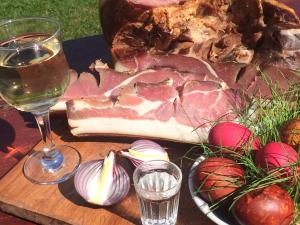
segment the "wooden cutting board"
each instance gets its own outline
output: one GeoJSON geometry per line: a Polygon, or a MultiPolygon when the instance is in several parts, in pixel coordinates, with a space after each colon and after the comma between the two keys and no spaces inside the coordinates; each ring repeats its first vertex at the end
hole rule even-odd
{"type": "MultiPolygon", "coordinates": [[[[24,159],[5,176],[0,181],[0,206],[1,210],[32,221],[42,224],[65,224],[88,225],[118,225],[141,224],[139,211],[134,189],[132,185],[128,196],[121,202],[113,206],[107,207],[102,207],[93,205],[86,202],[79,196],[74,188],[73,178],[64,183],[56,185],[39,185],[31,183],[23,176],[22,169],[24,159]]],[[[70,133],[65,119],[56,119],[52,120],[53,134],[56,144],[66,144],[78,149],[82,156],[83,162],[95,159],[101,159],[110,149],[119,150],[126,147],[136,139],[98,137],[92,138],[79,138],[73,137],[70,133]]],[[[189,163],[185,162],[183,168],[184,177],[181,192],[180,204],[177,224],[182,225],[212,225],[213,223],[203,214],[199,210],[193,201],[188,191],[187,178],[189,167],[189,163]]],[[[159,143],[168,148],[169,155],[172,161],[184,155],[185,152],[189,150],[192,146],[163,142],[159,143]]],[[[125,159],[120,161],[132,177],[134,167],[125,159]]],[[[33,150],[37,150],[41,148],[43,144],[39,143],[33,150]]],[[[30,138],[30,133],[28,133],[28,138],[30,138]]]]}

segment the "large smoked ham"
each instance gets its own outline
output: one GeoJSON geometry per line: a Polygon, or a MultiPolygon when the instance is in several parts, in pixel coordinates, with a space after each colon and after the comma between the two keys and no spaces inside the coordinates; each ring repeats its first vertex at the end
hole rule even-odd
{"type": "Polygon", "coordinates": [[[101,5],[101,21],[104,34],[110,48],[113,57],[116,61],[122,59],[133,56],[141,52],[148,52],[154,54],[162,54],[169,53],[186,55],[207,60],[211,62],[234,62],[244,64],[270,64],[290,69],[298,69],[300,62],[300,22],[299,18],[300,8],[298,0],[170,0],[102,0],[101,5]]]}
{"type": "Polygon", "coordinates": [[[218,120],[238,120],[239,112],[247,106],[247,100],[258,97],[269,98],[274,87],[280,91],[286,91],[291,84],[299,84],[300,46],[300,7],[296,0],[134,0],[100,0],[102,29],[114,61],[114,70],[97,61],[92,68],[100,74],[99,79],[88,73],[83,73],[78,77],[73,73],[70,84],[60,104],[54,106],[61,109],[67,104],[67,115],[71,131],[75,136],[90,135],[122,135],[148,137],[189,143],[206,142],[209,128],[218,120]]]}

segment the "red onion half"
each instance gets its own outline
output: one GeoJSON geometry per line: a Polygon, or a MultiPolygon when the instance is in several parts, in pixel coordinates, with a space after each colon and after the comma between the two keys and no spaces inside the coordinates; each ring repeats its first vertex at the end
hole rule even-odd
{"type": "Polygon", "coordinates": [[[75,176],[74,181],[76,191],[88,202],[98,205],[102,205],[103,206],[115,204],[125,198],[130,188],[130,180],[128,175],[126,171],[122,166],[117,164],[115,160],[115,152],[110,152],[105,158],[104,160],[95,160],[87,162],[82,164],[78,170],[75,176]]]}
{"type": "Polygon", "coordinates": [[[158,144],[152,141],[148,140],[138,140],[134,142],[133,142],[128,150],[129,151],[121,151],[120,154],[125,157],[129,159],[135,166],[137,166],[143,162],[153,160],[162,160],[169,161],[169,158],[167,153],[164,148],[163,148],[158,144]]]}

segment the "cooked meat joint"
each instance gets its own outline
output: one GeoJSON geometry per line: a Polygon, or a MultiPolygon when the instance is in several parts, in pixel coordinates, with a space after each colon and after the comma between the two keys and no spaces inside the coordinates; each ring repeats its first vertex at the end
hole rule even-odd
{"type": "Polygon", "coordinates": [[[286,62],[286,67],[294,68],[297,62],[292,59],[297,57],[300,49],[300,32],[299,7],[290,0],[208,0],[153,0],[149,1],[127,0],[107,0],[102,2],[101,9],[103,31],[115,61],[135,55],[142,52],[149,52],[153,54],[181,54],[203,59],[212,62],[226,62],[231,61],[246,64],[257,62],[256,55],[260,56],[265,51],[277,52],[273,64],[279,61],[286,62]]]}

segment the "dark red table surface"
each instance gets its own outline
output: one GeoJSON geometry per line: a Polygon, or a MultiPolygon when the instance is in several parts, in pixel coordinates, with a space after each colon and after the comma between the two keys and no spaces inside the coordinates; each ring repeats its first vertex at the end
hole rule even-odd
{"type": "MultiPolygon", "coordinates": [[[[20,160],[27,154],[30,150],[40,139],[40,135],[35,123],[34,119],[32,115],[28,113],[22,113],[10,107],[6,107],[4,102],[1,99],[0,104],[0,177],[2,177],[20,160]]],[[[0,224],[4,225],[33,224],[6,214],[0,211],[0,224]]]]}
{"type": "MultiPolygon", "coordinates": [[[[20,112],[6,105],[0,98],[0,178],[1,178],[21,160],[32,148],[35,145],[40,141],[40,134],[33,117],[30,113],[20,112]]],[[[64,42],[63,46],[70,68],[74,69],[78,72],[88,71],[88,68],[91,63],[97,59],[101,58],[105,62],[109,62],[109,54],[104,40],[102,36],[96,35],[98,36],[94,36],[68,41],[64,42]]],[[[0,225],[34,225],[32,223],[5,213],[0,211],[0,225]]]]}

